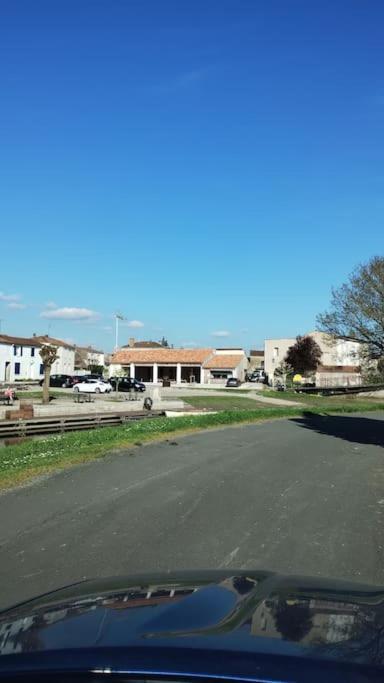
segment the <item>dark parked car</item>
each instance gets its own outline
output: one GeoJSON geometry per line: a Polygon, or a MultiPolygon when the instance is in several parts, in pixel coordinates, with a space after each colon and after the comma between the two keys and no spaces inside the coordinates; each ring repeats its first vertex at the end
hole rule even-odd
{"type": "Polygon", "coordinates": [[[228,378],[225,386],[228,387],[237,387],[241,385],[241,382],[237,378],[231,377],[229,378],[228,378]]]}
{"type": "Polygon", "coordinates": [[[85,381],[84,380],[84,376],[82,375],[76,375],[72,377],[74,385],[75,384],[85,381]]]}
{"type": "Polygon", "coordinates": [[[384,679],[383,634],[384,591],[382,587],[316,578],[282,576],[265,571],[223,569],[218,571],[145,576],[81,581],[2,611],[0,617],[0,681],[15,682],[88,681],[94,683],[138,681],[177,682],[278,682],[378,683],[384,679]]]}
{"type": "MultiPolygon", "coordinates": [[[[69,375],[63,374],[54,374],[50,376],[50,387],[54,387],[71,388],[76,383],[73,377],[69,375]]],[[[40,386],[44,385],[43,384],[43,380],[40,381],[40,386]]]]}
{"type": "Polygon", "coordinates": [[[132,390],[139,392],[144,392],[146,388],[144,383],[139,381],[134,378],[122,377],[124,378],[112,377],[109,381],[115,391],[117,382],[118,382],[118,390],[124,392],[124,391],[128,392],[132,390]]]}

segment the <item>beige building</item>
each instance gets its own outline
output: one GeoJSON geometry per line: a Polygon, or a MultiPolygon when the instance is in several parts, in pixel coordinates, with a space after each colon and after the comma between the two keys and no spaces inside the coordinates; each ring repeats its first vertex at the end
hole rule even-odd
{"type": "Polygon", "coordinates": [[[215,349],[211,358],[206,361],[203,366],[204,382],[208,384],[222,384],[230,377],[234,377],[242,381],[244,381],[248,366],[248,359],[243,349],[239,348],[223,348],[219,349],[215,349]]]}
{"type": "Polygon", "coordinates": [[[270,383],[272,383],[273,376],[275,371],[284,360],[290,346],[294,344],[296,340],[295,338],[280,338],[276,339],[266,339],[264,343],[264,370],[268,377],[270,383]]]}
{"type": "Polygon", "coordinates": [[[110,376],[123,372],[142,381],[156,384],[164,379],[168,379],[175,384],[192,383],[207,384],[224,383],[228,377],[235,377],[243,381],[248,363],[247,357],[243,349],[235,348],[216,349],[206,348],[187,349],[136,347],[120,348],[113,354],[109,370],[110,376]]]}
{"type": "Polygon", "coordinates": [[[264,372],[264,350],[251,349],[248,358],[248,372],[250,373],[257,370],[261,371],[262,369],[264,372]]]}
{"type": "MultiPolygon", "coordinates": [[[[321,362],[315,374],[315,381],[317,386],[331,387],[336,386],[353,386],[362,384],[361,371],[361,343],[345,337],[334,338],[322,332],[314,331],[307,334],[318,344],[322,352],[321,362]]],[[[269,383],[273,383],[274,372],[285,359],[288,349],[296,342],[296,338],[283,338],[279,339],[265,339],[265,371],[268,375],[269,383]]]]}

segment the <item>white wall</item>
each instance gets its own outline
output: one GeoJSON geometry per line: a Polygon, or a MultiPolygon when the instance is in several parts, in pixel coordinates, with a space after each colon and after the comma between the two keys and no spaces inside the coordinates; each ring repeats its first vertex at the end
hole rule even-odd
{"type": "Polygon", "coordinates": [[[87,353],[87,359],[88,365],[97,365],[104,366],[105,362],[104,353],[94,351],[90,351],[88,352],[87,353]]]}
{"type": "Polygon", "coordinates": [[[266,339],[264,343],[264,371],[268,374],[269,382],[273,378],[273,374],[277,367],[283,362],[289,347],[295,343],[296,339],[294,338],[282,338],[278,339],[266,339]]]}
{"type": "Polygon", "coordinates": [[[16,345],[16,356],[14,352],[15,345],[0,344],[0,381],[5,381],[5,374],[6,362],[10,362],[9,382],[13,382],[18,379],[39,379],[43,376],[40,372],[40,367],[42,363],[39,353],[39,346],[22,346],[16,345]],[[20,366],[20,370],[18,374],[15,373],[15,365],[17,362],[20,366]],[[34,349],[34,355],[32,355],[32,349],[34,349]]]}
{"type": "Polygon", "coordinates": [[[239,355],[245,352],[242,348],[229,348],[227,349],[215,349],[213,355],[239,355]]]}
{"type": "Polygon", "coordinates": [[[74,374],[75,354],[75,350],[71,348],[58,347],[58,358],[52,366],[51,370],[51,374],[66,374],[70,375],[74,374]]]}
{"type": "Polygon", "coordinates": [[[11,362],[11,369],[12,367],[12,360],[13,346],[6,344],[0,344],[0,382],[5,382],[5,374],[6,362],[11,362]]]}
{"type": "Polygon", "coordinates": [[[359,366],[361,363],[360,352],[361,344],[352,340],[340,338],[332,339],[332,336],[319,332],[313,332],[309,335],[317,342],[321,349],[322,353],[321,364],[328,366],[334,365],[359,366]]]}

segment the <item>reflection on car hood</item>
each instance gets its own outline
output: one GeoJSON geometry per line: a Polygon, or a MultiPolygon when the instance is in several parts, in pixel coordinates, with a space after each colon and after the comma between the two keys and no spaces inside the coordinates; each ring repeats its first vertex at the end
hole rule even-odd
{"type": "Polygon", "coordinates": [[[137,673],[192,674],[198,676],[230,676],[244,680],[324,680],[324,676],[336,680],[380,680],[384,674],[384,589],[357,584],[299,577],[286,577],[267,572],[238,572],[234,575],[221,571],[167,576],[146,576],[82,582],[9,609],[0,614],[0,677],[19,670],[71,670],[75,661],[77,670],[104,669],[137,673]]]}

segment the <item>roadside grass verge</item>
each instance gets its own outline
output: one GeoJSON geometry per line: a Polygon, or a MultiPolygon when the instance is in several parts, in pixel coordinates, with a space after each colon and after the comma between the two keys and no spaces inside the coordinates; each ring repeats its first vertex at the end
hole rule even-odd
{"type": "Polygon", "coordinates": [[[265,403],[244,396],[232,394],[228,396],[192,396],[188,395],[178,396],[177,398],[194,407],[203,409],[205,408],[213,410],[243,410],[245,409],[254,410],[258,408],[265,408],[265,403]]]}
{"type": "MultiPolygon", "coordinates": [[[[24,442],[0,448],[0,488],[5,488],[19,484],[35,476],[100,458],[117,449],[134,447],[155,440],[163,440],[170,436],[179,435],[202,430],[249,423],[254,423],[273,419],[302,416],[308,413],[323,414],[327,410],[314,408],[286,407],[264,407],[254,410],[243,410],[223,411],[213,414],[172,418],[161,417],[119,426],[49,436],[39,439],[30,439],[24,442]]],[[[384,404],[354,404],[335,407],[332,413],[348,413],[358,411],[364,412],[384,409],[384,404]]]]}
{"type": "Polygon", "coordinates": [[[320,408],[324,410],[330,411],[336,408],[353,406],[356,411],[365,409],[372,405],[383,405],[383,399],[372,397],[363,397],[352,394],[348,395],[338,395],[330,396],[312,395],[304,393],[298,393],[291,391],[278,392],[270,389],[264,389],[262,393],[258,392],[260,396],[279,399],[290,400],[302,403],[309,407],[320,408]]]}

